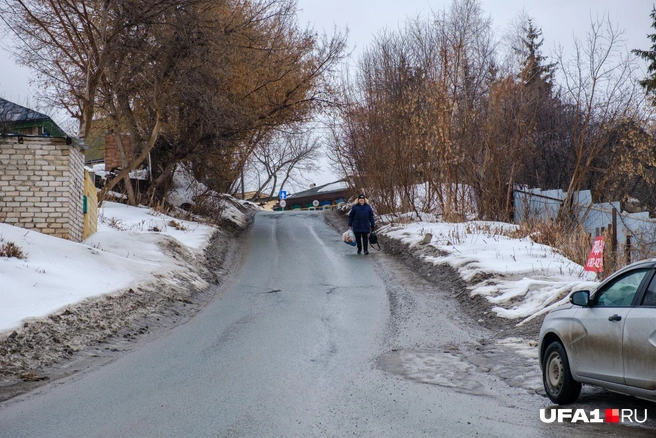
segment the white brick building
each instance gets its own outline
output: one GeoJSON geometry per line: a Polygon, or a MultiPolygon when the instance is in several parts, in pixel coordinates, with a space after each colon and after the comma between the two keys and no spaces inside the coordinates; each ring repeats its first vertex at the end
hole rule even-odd
{"type": "Polygon", "coordinates": [[[54,137],[35,137],[14,135],[0,136],[0,222],[79,242],[83,240],[84,226],[84,156],[82,150],[70,138],[54,137]]]}

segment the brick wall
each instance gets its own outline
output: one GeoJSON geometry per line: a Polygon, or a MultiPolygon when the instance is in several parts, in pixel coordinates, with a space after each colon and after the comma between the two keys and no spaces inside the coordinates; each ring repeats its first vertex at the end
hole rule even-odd
{"type": "MultiPolygon", "coordinates": [[[[121,157],[116,140],[116,136],[114,134],[105,136],[105,152],[104,159],[106,171],[112,171],[123,167],[121,161],[121,157]]],[[[121,142],[126,152],[126,158],[130,161],[132,154],[132,150],[130,136],[123,134],[121,137],[121,142]]]]}
{"type": "Polygon", "coordinates": [[[75,145],[67,145],[64,138],[23,137],[23,142],[18,144],[18,137],[0,137],[0,221],[12,225],[79,242],[83,237],[83,228],[84,224],[83,209],[84,155],[75,145]]]}

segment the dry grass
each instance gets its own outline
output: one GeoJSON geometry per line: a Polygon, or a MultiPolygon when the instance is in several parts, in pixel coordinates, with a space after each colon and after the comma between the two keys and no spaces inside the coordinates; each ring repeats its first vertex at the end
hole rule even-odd
{"type": "MultiPolygon", "coordinates": [[[[582,226],[569,226],[558,224],[554,222],[522,224],[509,237],[521,238],[529,236],[535,242],[550,246],[557,252],[578,264],[585,266],[592,246],[593,237],[583,230],[582,226]]],[[[619,245],[616,252],[611,251],[608,237],[604,252],[604,272],[599,274],[601,279],[625,266],[630,263],[623,245],[619,245]]],[[[634,261],[646,257],[641,254],[653,254],[653,250],[643,245],[634,245],[631,251],[634,261]]]]}
{"type": "Polygon", "coordinates": [[[150,209],[154,212],[164,215],[171,216],[176,209],[165,201],[158,201],[156,202],[151,202],[147,204],[150,209]]]}
{"type": "Polygon", "coordinates": [[[591,237],[580,226],[570,227],[553,222],[540,222],[542,223],[524,224],[520,225],[509,237],[520,238],[529,237],[535,242],[552,247],[557,252],[569,259],[581,265],[585,265],[591,248],[591,237]]]}
{"type": "Polygon", "coordinates": [[[486,236],[488,238],[494,239],[500,236],[507,236],[508,234],[507,228],[499,225],[492,224],[480,222],[470,222],[466,224],[465,231],[470,234],[477,234],[486,236]]]}
{"type": "MultiPolygon", "coordinates": [[[[15,243],[11,242],[3,242],[0,246],[0,257],[10,258],[25,259],[25,255],[21,249],[15,243]]],[[[2,239],[0,239],[0,242],[2,242],[2,239]]]]}
{"type": "Polygon", "coordinates": [[[129,229],[128,228],[121,220],[114,217],[107,218],[101,213],[98,218],[99,222],[101,223],[105,223],[110,227],[120,231],[126,231],[129,229]]]}
{"type": "Polygon", "coordinates": [[[167,225],[175,229],[181,231],[186,231],[187,229],[183,224],[179,222],[174,220],[170,220],[167,225]]]}
{"type": "Polygon", "coordinates": [[[211,191],[207,191],[200,195],[197,195],[194,199],[194,204],[189,211],[195,215],[203,217],[216,224],[223,224],[223,214],[226,209],[226,201],[223,195],[211,191]]]}
{"type": "Polygon", "coordinates": [[[443,215],[443,219],[445,222],[454,223],[463,223],[467,221],[467,220],[466,216],[462,213],[455,211],[451,211],[443,215]]]}

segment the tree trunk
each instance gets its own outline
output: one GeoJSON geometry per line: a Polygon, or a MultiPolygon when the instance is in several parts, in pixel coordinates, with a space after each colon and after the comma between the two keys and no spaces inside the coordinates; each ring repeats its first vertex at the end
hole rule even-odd
{"type": "MultiPolygon", "coordinates": [[[[126,152],[124,147],[119,129],[117,123],[115,126],[115,136],[121,159],[121,165],[122,169],[130,167],[126,152]]],[[[136,200],[134,192],[132,186],[131,181],[128,173],[123,179],[125,187],[126,192],[128,197],[128,201],[129,205],[136,206],[136,200]]]]}
{"type": "Polygon", "coordinates": [[[121,170],[118,175],[109,181],[102,189],[98,197],[99,201],[99,205],[101,205],[107,193],[114,188],[119,181],[129,175],[130,172],[136,168],[142,161],[146,159],[149,153],[154,147],[161,128],[161,121],[158,114],[157,120],[154,126],[148,143],[146,147],[138,157],[126,168],[121,170]]]}

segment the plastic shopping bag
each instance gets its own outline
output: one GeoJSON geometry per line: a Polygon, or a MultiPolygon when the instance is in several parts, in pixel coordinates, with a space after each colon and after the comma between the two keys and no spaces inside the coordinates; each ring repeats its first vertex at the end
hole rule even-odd
{"type": "Polygon", "coordinates": [[[349,230],[344,233],[343,234],[343,241],[348,244],[352,246],[356,246],[356,240],[355,235],[352,230],[349,229],[349,230]]]}

